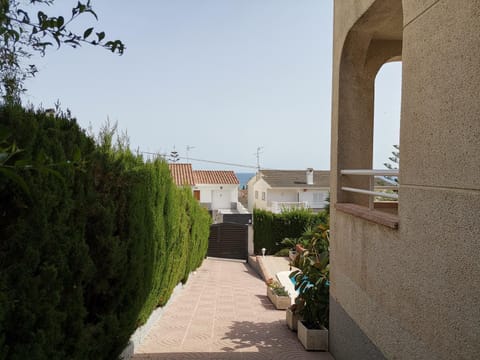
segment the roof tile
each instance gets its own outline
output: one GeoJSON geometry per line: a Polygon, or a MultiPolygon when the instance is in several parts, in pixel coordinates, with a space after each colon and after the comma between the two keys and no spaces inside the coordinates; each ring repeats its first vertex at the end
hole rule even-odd
{"type": "Polygon", "coordinates": [[[201,184],[239,184],[239,180],[233,171],[227,171],[205,170],[194,170],[193,172],[195,183],[196,185],[201,184]]]}
{"type": "Polygon", "coordinates": [[[169,166],[172,177],[174,181],[177,186],[194,185],[195,183],[193,172],[191,164],[181,163],[170,163],[169,166]]]}

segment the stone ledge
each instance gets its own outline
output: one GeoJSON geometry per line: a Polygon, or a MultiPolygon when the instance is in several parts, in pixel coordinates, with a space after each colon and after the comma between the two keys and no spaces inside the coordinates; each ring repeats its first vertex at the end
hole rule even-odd
{"type": "Polygon", "coordinates": [[[372,210],[366,207],[351,203],[338,203],[335,205],[335,209],[351,215],[356,216],[371,222],[392,228],[393,229],[398,229],[399,225],[399,218],[397,215],[377,210],[372,210]]]}

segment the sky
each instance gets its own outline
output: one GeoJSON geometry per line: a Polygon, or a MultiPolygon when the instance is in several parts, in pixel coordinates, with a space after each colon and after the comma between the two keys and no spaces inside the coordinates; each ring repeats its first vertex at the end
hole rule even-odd
{"type": "MultiPolygon", "coordinates": [[[[50,49],[45,57],[34,59],[40,71],[35,78],[28,81],[24,102],[51,108],[58,100],[64,109],[68,107],[81,126],[96,131],[109,120],[118,124],[119,130],[127,132],[132,150],[168,154],[175,148],[185,163],[187,154],[195,169],[216,169],[255,172],[259,147],[259,163],[262,168],[277,169],[330,169],[330,142],[333,16],[333,0],[147,0],[140,3],[129,0],[93,0],[92,4],[99,18],[98,24],[92,18],[77,25],[82,30],[94,23],[97,30],[105,30],[108,39],[121,39],[126,45],[125,55],[119,56],[102,49],[93,47],[50,49]],[[201,159],[215,162],[243,165],[247,167],[196,161],[190,159],[201,159]]],[[[381,168],[398,140],[400,109],[401,64],[384,64],[376,80],[374,167],[381,168]]],[[[75,1],[64,0],[50,9],[52,15],[69,12],[75,1]]]]}

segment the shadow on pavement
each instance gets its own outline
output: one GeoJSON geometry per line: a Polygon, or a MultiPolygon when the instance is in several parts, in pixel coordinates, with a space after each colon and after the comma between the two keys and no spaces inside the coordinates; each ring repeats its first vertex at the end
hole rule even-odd
{"type": "Polygon", "coordinates": [[[254,360],[258,359],[287,360],[303,360],[334,360],[329,353],[321,352],[306,352],[298,341],[296,334],[287,329],[286,325],[279,321],[269,322],[262,322],[238,321],[233,323],[230,329],[221,340],[218,344],[218,350],[214,351],[204,350],[191,351],[150,354],[136,354],[133,359],[150,359],[154,360],[173,359],[209,359],[254,360]]]}

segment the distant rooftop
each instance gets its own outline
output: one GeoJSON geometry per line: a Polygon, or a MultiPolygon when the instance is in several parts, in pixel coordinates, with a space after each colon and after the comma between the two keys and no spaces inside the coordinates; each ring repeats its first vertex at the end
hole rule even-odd
{"type": "Polygon", "coordinates": [[[193,170],[191,164],[181,163],[170,163],[169,166],[172,177],[176,185],[181,186],[190,186],[202,184],[232,184],[239,185],[239,180],[233,171],[205,170],[193,170]]]}
{"type": "Polygon", "coordinates": [[[228,171],[206,170],[194,170],[193,172],[195,183],[195,185],[202,184],[233,184],[238,185],[239,181],[237,177],[233,171],[228,171]]]}
{"type": "Polygon", "coordinates": [[[330,187],[330,171],[313,170],[313,185],[307,185],[306,170],[260,170],[261,176],[262,175],[264,180],[272,187],[277,187],[281,188],[288,187],[301,187],[307,188],[324,187],[330,187]]]}

